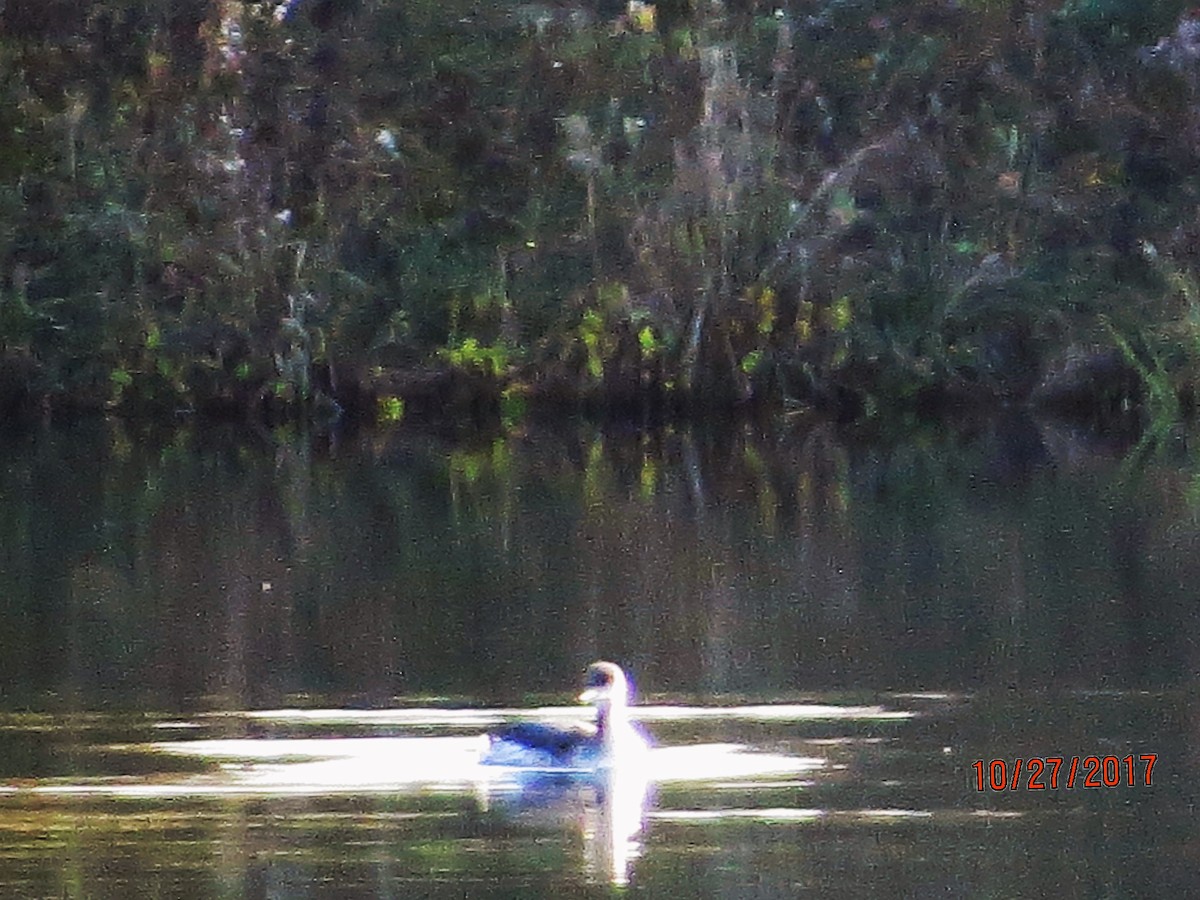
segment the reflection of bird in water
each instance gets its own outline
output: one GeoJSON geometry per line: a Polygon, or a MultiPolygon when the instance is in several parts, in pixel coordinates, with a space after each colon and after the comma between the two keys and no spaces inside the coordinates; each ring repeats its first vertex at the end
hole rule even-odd
{"type": "Polygon", "coordinates": [[[630,720],[628,715],[629,687],[625,674],[618,665],[609,662],[596,662],[588,667],[585,677],[585,689],[578,699],[596,706],[595,724],[583,723],[568,727],[528,722],[509,725],[489,734],[489,746],[480,762],[486,765],[501,765],[521,768],[593,770],[631,763],[646,752],[646,738],[630,720]]]}
{"type": "Polygon", "coordinates": [[[515,821],[575,830],[583,838],[587,872],[595,881],[619,885],[627,883],[630,864],[640,850],[638,836],[642,828],[649,783],[644,763],[648,748],[645,737],[628,717],[629,685],[621,667],[609,662],[597,662],[588,667],[580,700],[596,705],[596,723],[565,727],[539,723],[515,723],[489,734],[489,745],[481,760],[484,765],[510,767],[509,780],[494,781],[482,799],[484,805],[515,821]]]}
{"type": "Polygon", "coordinates": [[[645,771],[638,767],[618,767],[590,771],[568,770],[558,772],[524,770],[516,772],[511,780],[498,780],[479,785],[478,800],[483,810],[523,830],[574,833],[583,841],[584,869],[589,881],[622,886],[628,882],[632,863],[641,853],[641,836],[649,794],[649,782],[645,771]]]}
{"type": "Polygon", "coordinates": [[[588,871],[591,877],[598,882],[622,885],[628,883],[630,863],[640,854],[641,846],[638,838],[643,826],[648,793],[648,783],[644,769],[616,767],[604,770],[597,775],[592,804],[585,803],[579,823],[583,835],[588,871]]]}

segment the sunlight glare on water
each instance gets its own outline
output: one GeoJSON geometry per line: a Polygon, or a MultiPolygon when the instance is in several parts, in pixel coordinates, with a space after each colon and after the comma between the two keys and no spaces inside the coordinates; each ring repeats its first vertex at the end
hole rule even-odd
{"type": "MultiPolygon", "coordinates": [[[[197,770],[185,774],[162,772],[143,777],[89,778],[4,787],[4,793],[23,791],[46,795],[90,795],[144,797],[247,795],[335,795],[422,791],[458,791],[510,782],[514,770],[501,766],[481,766],[480,757],[487,744],[486,731],[501,722],[522,719],[561,721],[581,718],[580,707],[545,707],[534,709],[279,710],[203,715],[192,721],[176,720],[150,724],[151,731],[169,731],[189,739],[110,744],[103,750],[152,760],[155,756],[193,761],[197,770]],[[236,728],[239,721],[252,721],[274,733],[252,737],[203,737],[199,735],[236,728]],[[418,734],[378,734],[384,729],[416,729],[418,734]]],[[[652,783],[752,783],[754,779],[804,776],[828,765],[825,759],[796,752],[775,742],[768,748],[735,740],[703,738],[698,732],[685,741],[651,741],[651,751],[637,761],[638,776],[652,783]]],[[[913,713],[874,706],[847,707],[779,704],[736,707],[654,706],[635,708],[636,717],[645,723],[714,725],[726,722],[762,722],[786,728],[792,722],[835,720],[885,721],[912,717],[913,713]]]]}
{"type": "MultiPolygon", "coordinates": [[[[247,738],[156,742],[146,747],[152,751],[218,762],[219,782],[203,776],[212,788],[273,792],[377,792],[418,788],[461,788],[502,777],[506,767],[480,766],[479,757],[487,742],[482,732],[504,720],[523,718],[557,721],[580,716],[578,707],[549,707],[530,710],[414,709],[370,711],[342,710],[278,710],[245,713],[246,718],[279,726],[332,727],[336,725],[438,727],[451,729],[478,728],[481,733],[467,736],[285,738],[247,738]]],[[[655,782],[710,781],[803,773],[823,766],[823,760],[757,750],[741,743],[724,742],[654,747],[639,766],[646,778],[655,782]]],[[[883,718],[911,716],[874,707],[842,708],[783,704],[724,708],[672,707],[637,707],[635,716],[645,722],[676,722],[692,720],[751,720],[780,722],[836,718],[883,718]]]]}
{"type": "MultiPolygon", "coordinates": [[[[488,728],[508,719],[521,718],[558,720],[580,718],[581,707],[556,706],[524,709],[457,709],[419,708],[383,710],[266,710],[241,713],[245,718],[275,724],[333,725],[344,724],[383,726],[454,726],[488,728]]],[[[890,710],[878,705],[862,706],[841,706],[829,704],[780,704],[733,706],[644,705],[630,708],[630,717],[641,722],[660,722],[708,719],[773,722],[817,720],[900,720],[912,718],[918,714],[909,710],[890,710]]]]}

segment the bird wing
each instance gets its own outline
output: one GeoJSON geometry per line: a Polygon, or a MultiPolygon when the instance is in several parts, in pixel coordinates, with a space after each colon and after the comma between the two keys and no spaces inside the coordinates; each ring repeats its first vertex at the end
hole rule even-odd
{"type": "Polygon", "coordinates": [[[519,722],[501,728],[491,734],[491,742],[510,741],[561,758],[566,758],[583,742],[595,739],[596,728],[582,723],[567,727],[531,722],[519,722]]]}

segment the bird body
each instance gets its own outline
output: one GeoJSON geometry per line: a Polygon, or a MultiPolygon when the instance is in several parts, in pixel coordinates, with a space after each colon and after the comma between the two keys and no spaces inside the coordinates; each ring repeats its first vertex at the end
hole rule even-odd
{"type": "Polygon", "coordinates": [[[635,757],[646,750],[646,738],[628,718],[629,685],[623,671],[614,663],[598,662],[588,667],[585,678],[585,689],[578,699],[596,706],[596,723],[581,723],[566,727],[543,723],[525,722],[511,724],[488,734],[489,744],[481,760],[483,764],[538,769],[591,771],[612,766],[635,757]]]}

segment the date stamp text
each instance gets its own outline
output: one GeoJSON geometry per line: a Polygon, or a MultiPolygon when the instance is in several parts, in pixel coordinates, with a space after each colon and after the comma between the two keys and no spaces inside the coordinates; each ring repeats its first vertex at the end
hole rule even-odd
{"type": "Polygon", "coordinates": [[[1125,756],[1018,757],[1012,760],[998,759],[973,761],[971,767],[974,771],[973,785],[977,791],[1048,790],[1081,788],[1149,787],[1158,754],[1131,754],[1125,756]]]}

